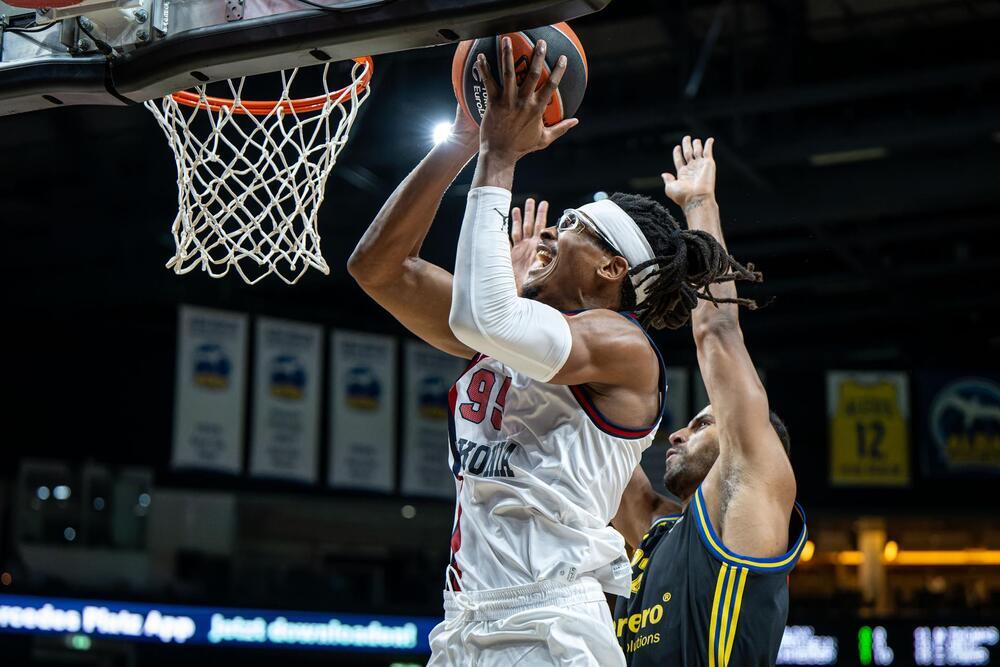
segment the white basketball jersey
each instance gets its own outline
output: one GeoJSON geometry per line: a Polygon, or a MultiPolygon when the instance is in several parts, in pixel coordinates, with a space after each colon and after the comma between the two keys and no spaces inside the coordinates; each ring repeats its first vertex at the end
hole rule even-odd
{"type": "MultiPolygon", "coordinates": [[[[602,417],[583,388],[542,383],[532,379],[491,358],[477,355],[450,391],[450,465],[456,480],[457,502],[451,546],[450,583],[452,590],[483,590],[523,585],[545,580],[571,582],[583,575],[595,576],[607,592],[628,597],[631,571],[621,535],[609,526],[627,483],[646,448],[651,444],[659,422],[642,430],[623,428],[602,417]]],[[[660,404],[662,409],[666,388],[660,361],[660,404]]]]}

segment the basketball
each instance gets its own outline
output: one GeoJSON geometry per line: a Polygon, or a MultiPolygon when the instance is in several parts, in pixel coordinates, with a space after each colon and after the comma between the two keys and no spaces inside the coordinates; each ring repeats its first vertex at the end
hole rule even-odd
{"type": "Polygon", "coordinates": [[[452,77],[454,91],[461,107],[478,125],[486,111],[487,93],[474,66],[479,53],[484,53],[497,84],[502,86],[499,62],[502,37],[511,37],[518,85],[522,82],[528,71],[533,51],[537,42],[543,39],[547,45],[545,68],[537,87],[544,86],[560,55],[567,56],[567,70],[558,90],[554,93],[543,117],[546,125],[550,126],[574,115],[582,102],[587,85],[588,67],[585,52],[579,39],[566,22],[497,36],[464,41],[458,47],[453,60],[452,77]]]}

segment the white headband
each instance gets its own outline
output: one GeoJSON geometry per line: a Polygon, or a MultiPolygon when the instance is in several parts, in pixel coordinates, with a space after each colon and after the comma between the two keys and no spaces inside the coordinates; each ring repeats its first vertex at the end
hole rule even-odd
{"type": "MultiPolygon", "coordinates": [[[[609,199],[605,199],[600,201],[589,203],[576,209],[611,242],[633,268],[655,257],[652,248],[636,223],[623,209],[609,199]]],[[[637,274],[629,276],[636,291],[636,306],[640,305],[647,296],[646,286],[640,287],[641,281],[656,267],[650,266],[637,274]]]]}

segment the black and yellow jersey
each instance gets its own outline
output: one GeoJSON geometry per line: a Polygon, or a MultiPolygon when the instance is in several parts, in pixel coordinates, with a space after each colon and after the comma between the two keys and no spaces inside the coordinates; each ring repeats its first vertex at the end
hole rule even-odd
{"type": "Polygon", "coordinates": [[[707,514],[700,486],[683,514],[657,518],[633,555],[631,597],[618,599],[615,616],[615,630],[629,666],[688,667],[699,665],[710,667],[774,665],[788,613],[788,572],[796,563],[806,540],[805,514],[797,503],[790,527],[789,551],[777,558],[749,558],[729,551],[715,533],[707,514]]]}

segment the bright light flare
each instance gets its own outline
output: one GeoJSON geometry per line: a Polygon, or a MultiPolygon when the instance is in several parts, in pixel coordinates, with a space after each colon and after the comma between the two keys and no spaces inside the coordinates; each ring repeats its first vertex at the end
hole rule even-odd
{"type": "Polygon", "coordinates": [[[449,122],[439,122],[434,126],[432,135],[434,144],[437,145],[445,141],[451,136],[452,130],[452,124],[449,122]]]}

